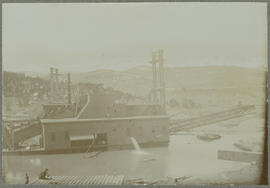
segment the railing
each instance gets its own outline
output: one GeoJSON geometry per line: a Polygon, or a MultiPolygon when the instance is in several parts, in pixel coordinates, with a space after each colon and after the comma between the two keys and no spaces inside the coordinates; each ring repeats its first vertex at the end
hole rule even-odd
{"type": "Polygon", "coordinates": [[[76,117],[80,115],[79,114],[82,110],[87,104],[89,99],[89,96],[87,95],[80,97],[78,104],[77,102],[76,113],[76,117]]]}

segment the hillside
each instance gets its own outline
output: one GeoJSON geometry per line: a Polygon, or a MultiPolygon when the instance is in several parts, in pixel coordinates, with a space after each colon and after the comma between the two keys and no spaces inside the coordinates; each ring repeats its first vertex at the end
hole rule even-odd
{"type": "MultiPolygon", "coordinates": [[[[186,67],[166,68],[165,71],[166,86],[168,91],[179,90],[194,90],[237,88],[264,87],[266,75],[266,71],[262,69],[256,69],[237,67],[225,67],[210,66],[206,67],[186,67]]],[[[73,82],[85,82],[102,83],[106,86],[121,90],[138,95],[145,96],[149,92],[152,85],[152,71],[150,66],[140,66],[123,71],[107,70],[103,70],[81,73],[73,73],[72,78],[73,82]]]]}

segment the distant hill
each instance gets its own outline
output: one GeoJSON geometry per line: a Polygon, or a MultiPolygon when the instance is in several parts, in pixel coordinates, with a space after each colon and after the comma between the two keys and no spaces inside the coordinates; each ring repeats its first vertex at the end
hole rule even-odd
{"type": "MultiPolygon", "coordinates": [[[[248,68],[229,66],[208,66],[206,67],[183,67],[165,68],[165,74],[166,86],[168,90],[177,90],[186,89],[190,90],[194,89],[196,90],[215,89],[238,88],[263,87],[266,79],[266,70],[258,68],[248,68]]],[[[141,66],[122,71],[108,70],[99,70],[90,72],[78,73],[71,73],[73,83],[74,82],[80,82],[103,83],[105,87],[109,87],[133,94],[144,96],[149,92],[152,86],[152,70],[150,66],[141,66]]]]}
{"type": "Polygon", "coordinates": [[[28,71],[24,71],[26,72],[23,72],[25,76],[34,77],[38,77],[44,79],[48,79],[49,77],[49,75],[45,73],[41,73],[28,71]]]}

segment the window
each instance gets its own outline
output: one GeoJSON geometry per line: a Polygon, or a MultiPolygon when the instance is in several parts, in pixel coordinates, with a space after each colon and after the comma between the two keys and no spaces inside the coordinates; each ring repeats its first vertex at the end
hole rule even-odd
{"type": "Polygon", "coordinates": [[[107,134],[105,133],[98,133],[97,136],[97,141],[96,139],[97,143],[97,144],[102,145],[108,144],[107,143],[107,134]]]}

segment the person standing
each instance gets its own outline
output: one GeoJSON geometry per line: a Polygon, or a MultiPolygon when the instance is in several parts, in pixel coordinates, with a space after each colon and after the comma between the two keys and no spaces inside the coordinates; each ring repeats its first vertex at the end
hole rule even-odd
{"type": "Polygon", "coordinates": [[[29,177],[27,173],[26,172],[25,179],[25,184],[29,184],[29,177]]]}

